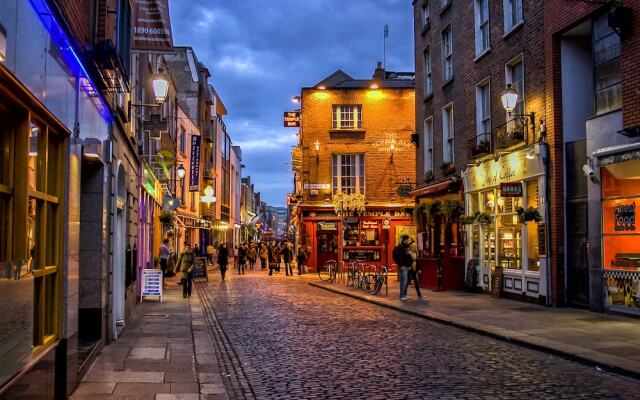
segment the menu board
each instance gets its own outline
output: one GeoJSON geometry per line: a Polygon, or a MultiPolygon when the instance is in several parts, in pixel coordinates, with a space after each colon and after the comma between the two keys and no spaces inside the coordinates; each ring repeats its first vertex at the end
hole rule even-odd
{"type": "Polygon", "coordinates": [[[159,298],[162,303],[162,292],[163,288],[162,283],[162,271],[159,269],[143,269],[142,272],[141,295],[141,301],[143,301],[144,297],[155,296],[159,297],[159,298]]]}
{"type": "Polygon", "coordinates": [[[500,298],[502,290],[503,273],[503,269],[500,267],[496,267],[493,272],[491,279],[491,296],[494,298],[500,298]]]}

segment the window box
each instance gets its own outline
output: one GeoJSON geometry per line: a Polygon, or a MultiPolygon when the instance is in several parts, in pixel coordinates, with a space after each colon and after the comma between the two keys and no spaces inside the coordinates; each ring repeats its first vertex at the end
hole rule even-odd
{"type": "Polygon", "coordinates": [[[440,167],[441,170],[444,175],[448,175],[454,172],[455,170],[455,165],[452,163],[443,162],[440,167]]]}

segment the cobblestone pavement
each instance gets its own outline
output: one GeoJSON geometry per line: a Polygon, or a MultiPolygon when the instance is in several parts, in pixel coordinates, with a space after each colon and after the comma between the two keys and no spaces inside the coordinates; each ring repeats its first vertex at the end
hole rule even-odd
{"type": "Polygon", "coordinates": [[[640,382],[625,377],[599,372],[593,368],[559,358],[394,311],[311,287],[298,278],[268,277],[258,272],[242,277],[234,275],[226,283],[212,282],[199,288],[207,291],[208,300],[230,346],[252,388],[251,394],[260,399],[508,399],[605,398],[640,399],[640,382]]]}

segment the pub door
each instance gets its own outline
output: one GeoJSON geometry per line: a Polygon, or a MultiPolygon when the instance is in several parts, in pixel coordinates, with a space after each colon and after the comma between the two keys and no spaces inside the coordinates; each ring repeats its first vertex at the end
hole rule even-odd
{"type": "Polygon", "coordinates": [[[324,265],[327,261],[331,260],[338,261],[338,244],[339,236],[336,223],[331,225],[336,226],[336,230],[325,230],[329,224],[319,224],[317,231],[317,253],[316,268],[318,269],[324,265]]]}

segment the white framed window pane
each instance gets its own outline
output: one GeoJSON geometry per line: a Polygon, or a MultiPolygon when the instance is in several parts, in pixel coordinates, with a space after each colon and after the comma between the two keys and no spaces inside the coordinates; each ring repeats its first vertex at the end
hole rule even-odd
{"type": "Polygon", "coordinates": [[[429,118],[424,121],[424,166],[425,172],[432,171],[433,169],[433,125],[432,118],[429,118]]]}
{"type": "Polygon", "coordinates": [[[431,53],[429,48],[424,53],[424,92],[425,96],[429,95],[433,92],[432,84],[431,71],[432,67],[431,62],[431,53]]]}
{"type": "Polygon", "coordinates": [[[425,27],[429,25],[430,19],[430,15],[429,2],[425,2],[422,7],[422,19],[423,27],[425,27]]]}

